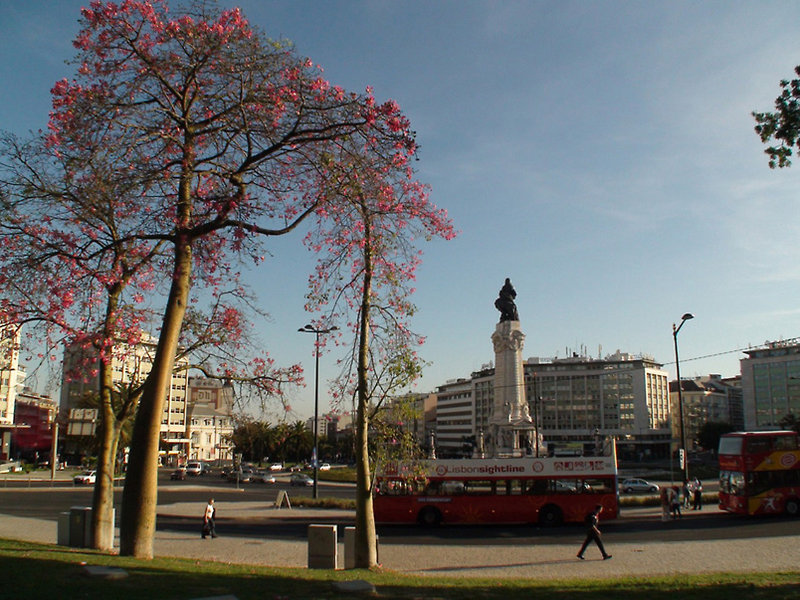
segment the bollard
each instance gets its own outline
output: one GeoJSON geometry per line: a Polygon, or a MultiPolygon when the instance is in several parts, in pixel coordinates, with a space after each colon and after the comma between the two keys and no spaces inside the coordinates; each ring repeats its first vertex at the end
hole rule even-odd
{"type": "Polygon", "coordinates": [[[337,569],[337,525],[330,525],[312,524],[308,526],[308,568],[323,569],[337,569]]]}
{"type": "MultiPolygon", "coordinates": [[[[355,536],[356,528],[352,526],[345,527],[344,544],[344,569],[352,569],[356,568],[355,561],[355,536]]],[[[376,544],[377,562],[380,563],[379,554],[379,537],[376,533],[376,544]]]]}
{"type": "Polygon", "coordinates": [[[70,512],[60,512],[58,517],[57,536],[57,545],[66,546],[70,546],[70,512]]]}

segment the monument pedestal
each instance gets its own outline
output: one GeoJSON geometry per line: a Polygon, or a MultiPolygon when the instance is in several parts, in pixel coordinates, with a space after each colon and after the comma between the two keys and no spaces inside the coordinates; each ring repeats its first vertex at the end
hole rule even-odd
{"type": "Polygon", "coordinates": [[[518,320],[505,320],[498,323],[491,339],[495,350],[495,365],[494,398],[489,421],[488,454],[492,457],[523,456],[531,452],[536,427],[531,418],[526,397],[522,353],[525,337],[518,320]]]}

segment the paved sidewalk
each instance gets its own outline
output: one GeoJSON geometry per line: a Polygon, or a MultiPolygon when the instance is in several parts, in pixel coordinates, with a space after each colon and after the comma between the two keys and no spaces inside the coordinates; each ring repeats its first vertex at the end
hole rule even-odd
{"type": "MultiPolygon", "coordinates": [[[[567,578],[587,578],[718,572],[797,571],[796,553],[786,551],[796,545],[796,536],[729,540],[664,542],[657,539],[635,543],[607,543],[614,559],[602,561],[596,548],[592,546],[586,551],[587,560],[581,562],[574,557],[582,539],[581,530],[575,530],[564,544],[513,545],[383,544],[379,551],[381,564],[387,569],[408,574],[471,577],[556,579],[567,578]]],[[[223,530],[218,538],[202,540],[198,534],[157,530],[153,552],[159,556],[173,556],[226,562],[304,568],[308,565],[306,541],[235,536],[226,537],[223,530]]],[[[225,515],[236,519],[297,517],[313,523],[314,519],[347,521],[352,519],[352,512],[301,508],[275,509],[262,502],[239,502],[226,504],[225,515]]],[[[58,535],[56,521],[3,515],[0,506],[0,537],[54,544],[58,535]]],[[[159,505],[158,514],[166,516],[197,517],[198,503],[159,505]]],[[[649,509],[648,519],[660,520],[658,509],[649,509]]],[[[344,565],[344,548],[339,544],[339,567],[344,565]]]]}

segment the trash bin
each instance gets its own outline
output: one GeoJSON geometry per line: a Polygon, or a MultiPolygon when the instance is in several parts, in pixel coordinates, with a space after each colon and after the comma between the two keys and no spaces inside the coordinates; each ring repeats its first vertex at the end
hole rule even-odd
{"type": "Polygon", "coordinates": [[[85,507],[75,506],[70,508],[69,527],[69,546],[79,548],[90,547],[92,544],[91,515],[92,507],[85,507]]]}

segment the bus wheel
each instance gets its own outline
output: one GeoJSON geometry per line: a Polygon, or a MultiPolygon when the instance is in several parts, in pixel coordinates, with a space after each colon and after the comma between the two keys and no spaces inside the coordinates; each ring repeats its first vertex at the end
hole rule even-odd
{"type": "Polygon", "coordinates": [[[551,527],[560,525],[563,521],[563,514],[560,508],[554,505],[547,505],[541,509],[539,517],[539,524],[546,527],[551,527]]]}
{"type": "Polygon", "coordinates": [[[790,516],[795,517],[800,515],[800,504],[797,498],[791,498],[786,501],[785,508],[786,513],[790,516]]]}
{"type": "Polygon", "coordinates": [[[422,525],[428,527],[436,527],[442,522],[442,516],[439,510],[431,506],[427,506],[421,510],[418,516],[418,522],[422,525]]]}

